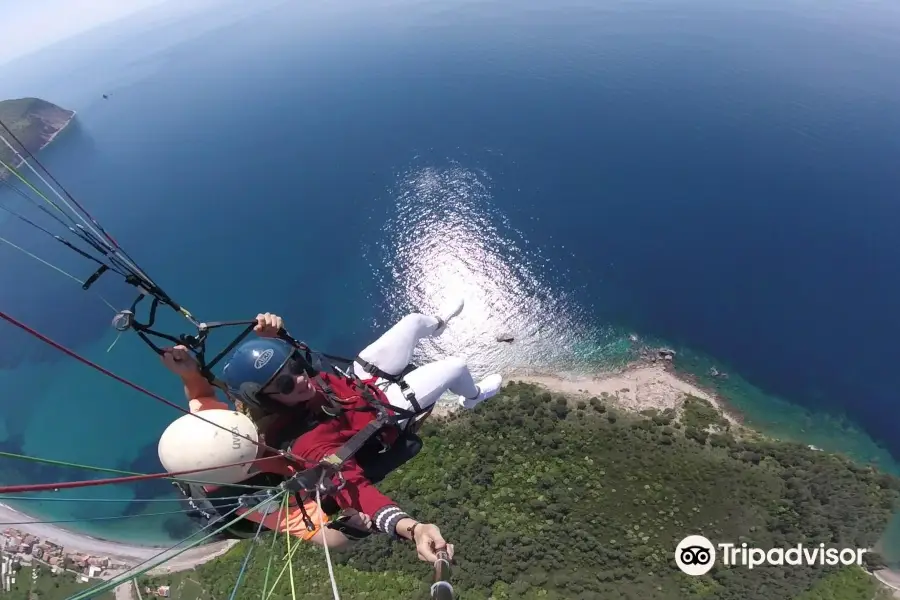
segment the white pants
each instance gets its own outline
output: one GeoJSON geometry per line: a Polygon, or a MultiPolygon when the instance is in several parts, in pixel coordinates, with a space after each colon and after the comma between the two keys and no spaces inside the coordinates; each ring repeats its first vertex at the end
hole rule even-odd
{"type": "MultiPolygon", "coordinates": [[[[406,368],[412,359],[413,351],[418,341],[433,334],[439,323],[437,318],[417,313],[406,316],[373,343],[360,352],[359,357],[387,374],[398,375],[406,368]]],[[[480,392],[465,362],[461,358],[451,357],[421,366],[408,373],[404,378],[421,409],[425,410],[431,406],[447,391],[469,398],[476,398],[480,392]]],[[[399,408],[410,409],[414,408],[396,383],[385,387],[385,393],[392,405],[399,408]]],[[[361,378],[373,377],[357,362],[353,362],[354,373],[361,378]]],[[[378,383],[386,381],[379,378],[378,383]]]]}

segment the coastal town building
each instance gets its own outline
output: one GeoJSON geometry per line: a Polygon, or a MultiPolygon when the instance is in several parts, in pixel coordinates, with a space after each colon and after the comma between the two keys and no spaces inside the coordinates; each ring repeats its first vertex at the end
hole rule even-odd
{"type": "Polygon", "coordinates": [[[4,554],[0,563],[0,589],[6,592],[10,591],[16,580],[16,572],[19,567],[19,563],[16,557],[4,554]]]}
{"type": "Polygon", "coordinates": [[[10,561],[15,561],[9,563],[17,568],[21,565],[30,565],[32,558],[51,567],[51,572],[57,574],[67,570],[73,571],[80,575],[79,579],[85,582],[92,578],[100,578],[105,571],[122,565],[113,564],[109,557],[87,555],[82,553],[66,553],[62,546],[12,528],[3,529],[0,545],[3,555],[3,574],[0,574],[3,589],[8,589],[6,573],[10,573],[14,584],[15,570],[6,564],[10,561]]]}
{"type": "Polygon", "coordinates": [[[167,585],[154,588],[148,586],[144,586],[143,590],[143,594],[150,596],[154,596],[164,598],[170,597],[170,586],[167,585]]]}
{"type": "Polygon", "coordinates": [[[86,572],[79,577],[79,580],[84,583],[88,583],[91,578],[98,578],[103,570],[101,567],[92,565],[88,567],[86,572]]]}

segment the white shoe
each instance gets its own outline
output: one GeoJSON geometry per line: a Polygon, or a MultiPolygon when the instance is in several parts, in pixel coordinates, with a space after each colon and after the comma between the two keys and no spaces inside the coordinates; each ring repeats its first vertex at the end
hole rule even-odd
{"type": "Polygon", "coordinates": [[[477,386],[479,390],[478,396],[474,398],[467,398],[463,396],[459,396],[458,403],[464,408],[469,409],[473,408],[485,400],[497,394],[500,390],[503,380],[501,374],[492,374],[480,381],[477,386]]]}
{"type": "Polygon", "coordinates": [[[439,322],[437,327],[432,335],[436,337],[440,336],[446,329],[449,321],[461,313],[464,307],[464,299],[461,297],[454,302],[445,306],[440,312],[440,316],[437,317],[439,322]]]}

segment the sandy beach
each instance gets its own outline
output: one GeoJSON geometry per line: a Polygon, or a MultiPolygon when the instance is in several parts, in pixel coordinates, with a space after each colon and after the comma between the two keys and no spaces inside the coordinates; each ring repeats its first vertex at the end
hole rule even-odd
{"type": "Polygon", "coordinates": [[[884,585],[891,588],[894,598],[900,599],[900,572],[888,569],[882,569],[872,572],[872,575],[884,585]]]}
{"type": "Polygon", "coordinates": [[[76,111],[69,111],[72,113],[68,120],[56,131],[52,134],[42,146],[38,149],[39,151],[46,147],[67,127],[72,123],[76,116],[76,111]]]}
{"type": "Polygon", "coordinates": [[[714,395],[676,375],[672,370],[661,363],[633,365],[616,372],[593,375],[569,373],[542,374],[523,371],[510,375],[507,379],[535,384],[553,391],[567,394],[573,397],[599,397],[625,410],[638,412],[649,409],[679,409],[688,395],[707,400],[734,425],[740,425],[738,419],[729,413],[721,401],[714,395]]]}
{"type": "MultiPolygon", "coordinates": [[[[164,551],[165,547],[141,546],[98,539],[90,536],[69,531],[55,525],[36,522],[27,524],[21,524],[10,526],[16,529],[62,546],[66,552],[84,553],[99,557],[109,557],[112,562],[133,565],[151,558],[164,551]]],[[[165,564],[159,571],[171,572],[189,569],[224,553],[236,542],[232,541],[220,541],[214,543],[191,549],[165,564]]],[[[13,522],[35,521],[35,519],[4,504],[0,504],[0,528],[5,528],[2,523],[13,522]]],[[[167,556],[177,553],[178,549],[167,551],[167,556]]],[[[153,562],[163,558],[162,556],[153,562]]]]}
{"type": "MultiPolygon", "coordinates": [[[[522,369],[504,375],[505,382],[515,381],[534,384],[553,392],[562,393],[574,398],[588,398],[596,396],[624,410],[638,412],[649,409],[664,410],[669,408],[678,410],[688,395],[707,400],[734,426],[740,427],[740,420],[726,408],[719,398],[681,377],[663,363],[640,362],[613,372],[590,374],[568,372],[546,373],[522,369]]],[[[453,401],[442,402],[434,408],[434,415],[443,416],[461,408],[453,401]]]]}

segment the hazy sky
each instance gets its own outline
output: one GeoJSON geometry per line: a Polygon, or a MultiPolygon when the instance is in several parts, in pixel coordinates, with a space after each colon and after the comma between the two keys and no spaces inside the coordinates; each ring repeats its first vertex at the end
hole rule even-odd
{"type": "Polygon", "coordinates": [[[30,53],[96,27],[169,0],[0,0],[0,64],[30,53]]]}

